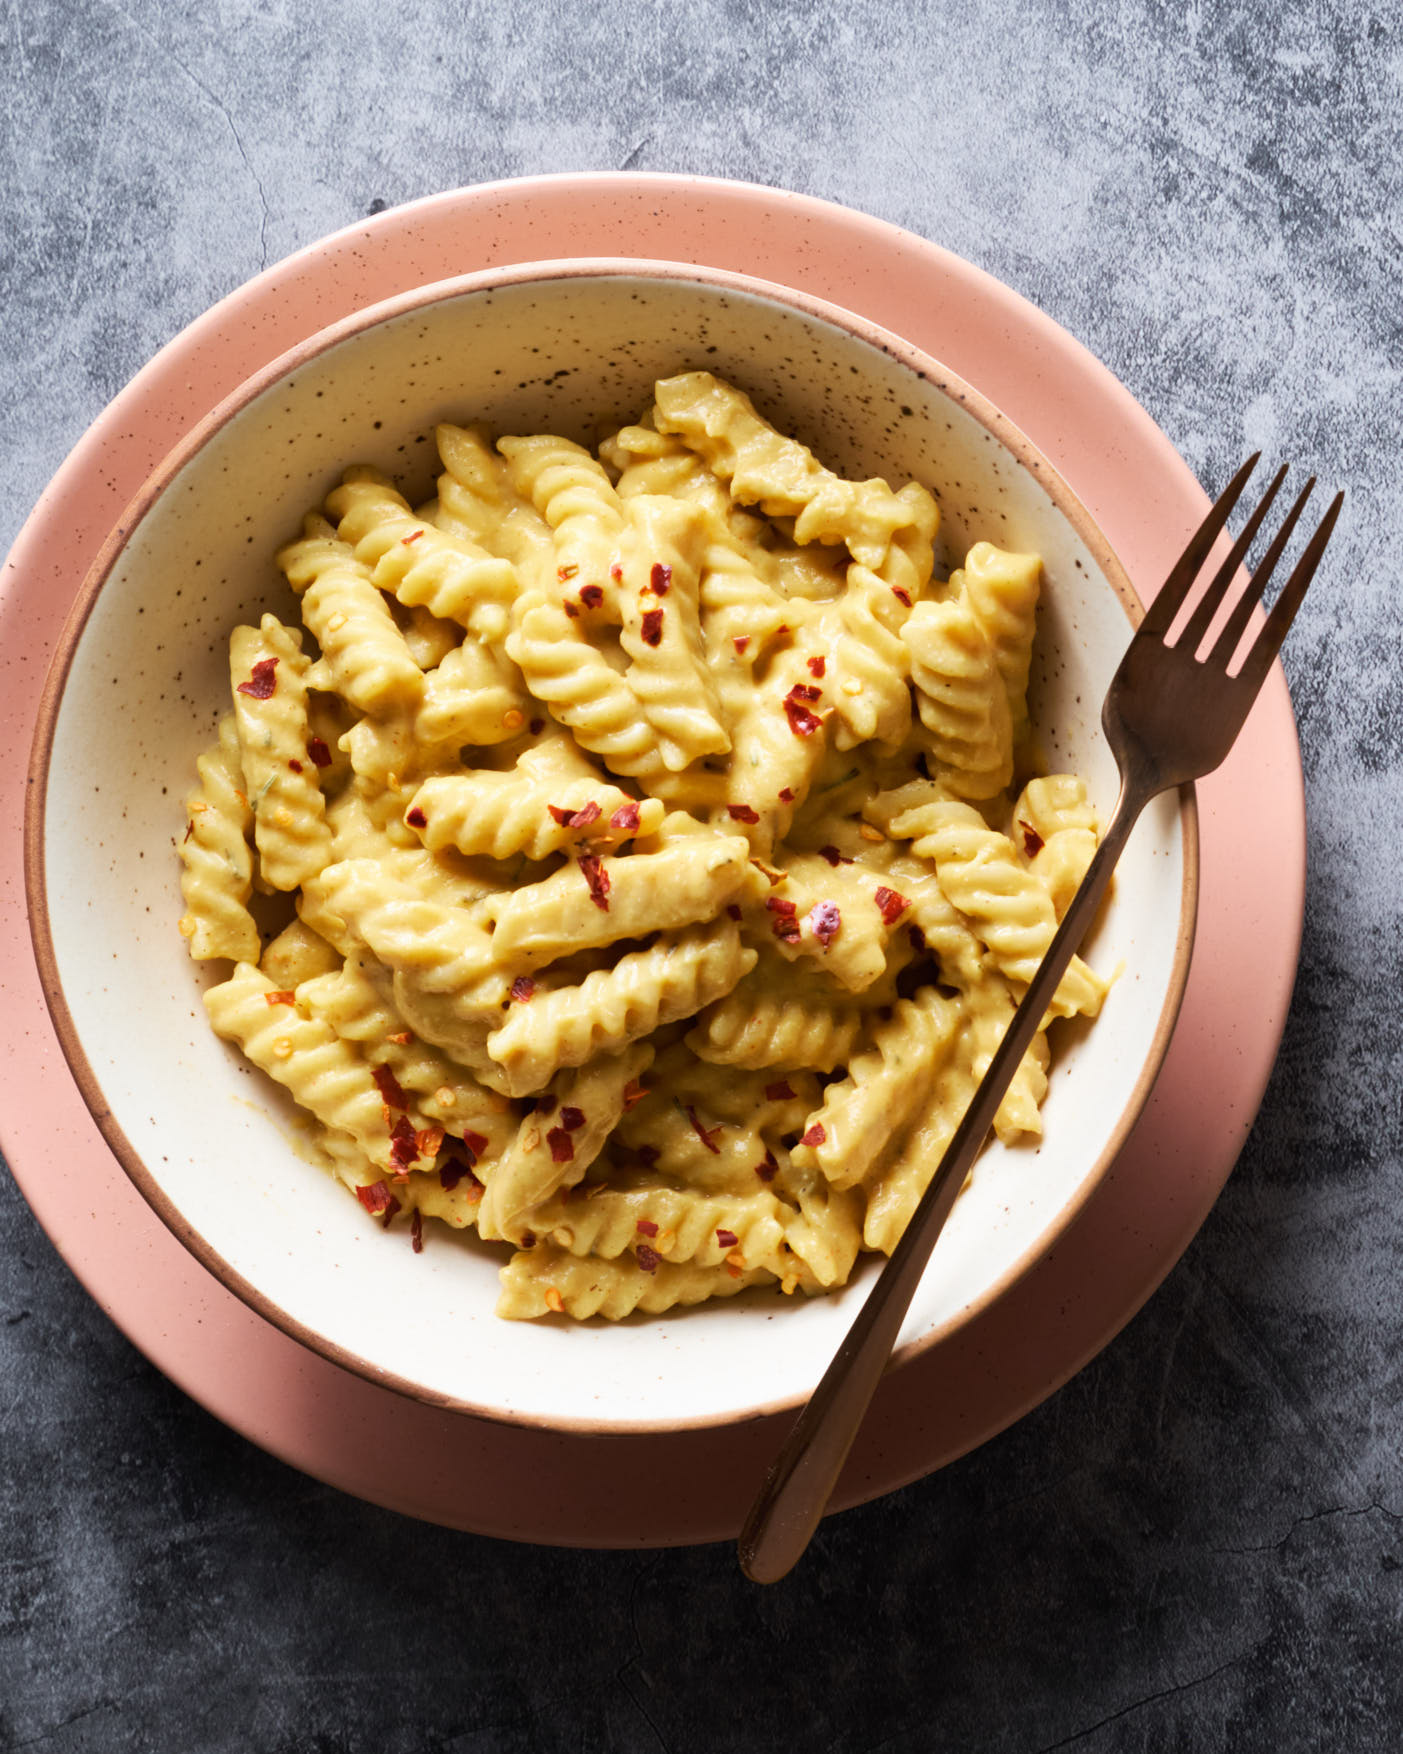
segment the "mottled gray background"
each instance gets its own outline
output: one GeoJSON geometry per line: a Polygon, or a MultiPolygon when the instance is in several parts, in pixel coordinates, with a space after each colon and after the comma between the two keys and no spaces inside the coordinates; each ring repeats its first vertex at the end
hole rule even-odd
{"type": "Polygon", "coordinates": [[[1083,340],[1127,383],[1207,481],[1258,443],[1351,489],[1348,525],[1286,656],[1306,751],[1312,859],[1304,960],[1281,1061],[1241,1166],[1182,1266],[1107,1353],[1017,1428],[943,1474],[825,1526],[815,1562],[769,1593],[745,1586],[722,1547],[647,1555],[558,1553],[445,1534],[363,1506],[294,1474],[216,1424],[146,1365],[71,1280],[5,1176],[0,1185],[0,1749],[489,1753],[1001,1750],[1396,1749],[1403,1744],[1403,1411],[1400,1407],[1399,785],[1400,25],[1399,4],[1296,6],[1272,22],[1247,5],[999,1],[939,10],[893,0],[684,0],[616,9],[561,0],[296,4],[294,0],[13,0],[0,11],[0,550],[86,424],[165,340],[264,264],[378,207],[470,181],[546,170],[630,167],[723,174],[829,196],[932,237],[1004,278],[1083,340]]]}

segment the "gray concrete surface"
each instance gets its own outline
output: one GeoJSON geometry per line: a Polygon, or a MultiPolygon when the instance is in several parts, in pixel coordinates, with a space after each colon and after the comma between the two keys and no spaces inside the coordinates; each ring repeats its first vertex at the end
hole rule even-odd
{"type": "Polygon", "coordinates": [[[1400,652],[1400,6],[1297,5],[1269,18],[1247,4],[988,0],[957,9],[864,0],[680,0],[613,11],[563,1],[299,5],[293,0],[14,0],[0,12],[0,550],[84,426],[163,341],[262,265],[376,207],[474,180],[552,169],[633,167],[724,174],[829,196],[935,238],[1011,283],[1082,339],[1129,385],[1207,481],[1256,444],[1315,466],[1353,495],[1329,590],[1311,598],[1287,656],[1306,751],[1312,866],[1303,965],[1280,1063],[1240,1168],[1186,1259],[1129,1330],[1061,1393],[1005,1436],[941,1475],[824,1527],[818,1562],[767,1594],[744,1585],[726,1549],[611,1555],[530,1550],[425,1528],[349,1501],[268,1459],[191,1405],[128,1346],[67,1275],[6,1176],[0,1183],[0,1749],[522,1754],[982,1750],[1396,1750],[1403,1742],[1400,1216],[1400,652]]]}

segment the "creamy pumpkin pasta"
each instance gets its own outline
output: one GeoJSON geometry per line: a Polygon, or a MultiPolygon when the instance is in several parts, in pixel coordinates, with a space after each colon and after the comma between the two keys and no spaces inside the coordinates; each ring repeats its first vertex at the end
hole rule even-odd
{"type": "MultiPolygon", "coordinates": [[[[211,1024],[313,1116],[320,1152],[374,1220],[406,1223],[417,1250],[428,1218],[506,1247],[500,1314],[622,1317],[769,1285],[815,1293],[845,1283],[861,1251],[891,1251],[1096,848],[1097,818],[1075,776],[1027,777],[1027,689],[1040,561],[978,542],[948,580],[934,577],[937,504],[924,486],[844,481],[766,422],[743,393],[702,372],[659,381],[652,408],[591,453],[566,439],[441,426],[438,497],[416,509],[376,470],[352,468],[277,561],[300,602],[301,628],[268,614],[230,638],[231,706],[187,803],[181,927],[193,956],[234,964],[205,997],[211,1024]]],[[[1004,1141],[1038,1133],[1049,1058],[1045,1034],[1024,1060],[995,1123],[1004,1141]]],[[[1063,980],[1048,1020],[1098,1011],[1105,984],[1078,959],[1063,980]]]]}

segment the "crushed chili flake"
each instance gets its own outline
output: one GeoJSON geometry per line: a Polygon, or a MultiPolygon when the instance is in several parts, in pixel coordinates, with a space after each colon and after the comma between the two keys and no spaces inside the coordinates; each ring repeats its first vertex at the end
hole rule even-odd
{"type": "Polygon", "coordinates": [[[570,807],[565,807],[547,804],[547,809],[549,814],[556,823],[561,826],[567,826],[574,812],[570,807]]]}
{"type": "MultiPolygon", "coordinates": [[[[410,1031],[405,1030],[390,1034],[386,1037],[387,1041],[400,1046],[408,1046],[413,1039],[410,1031]]],[[[452,1092],[448,1091],[448,1100],[452,1101],[452,1092]]]]}
{"type": "Polygon", "coordinates": [[[633,1079],[626,1084],[621,1094],[623,1107],[626,1112],[636,1106],[647,1095],[647,1090],[640,1079],[633,1079]]]}
{"type": "Polygon", "coordinates": [[[798,919],[788,916],[776,917],[772,925],[773,934],[782,942],[793,945],[799,943],[802,934],[798,919]]]}
{"type": "Polygon", "coordinates": [[[725,910],[728,917],[734,921],[739,921],[743,918],[741,909],[736,903],[727,903],[725,910]]]}
{"type": "Polygon", "coordinates": [[[807,916],[806,923],[826,952],[841,930],[841,914],[838,905],[832,901],[824,900],[817,903],[807,916]]]}
{"type": "Polygon", "coordinates": [[[331,765],[332,758],[328,745],[320,736],[313,736],[308,739],[306,747],[308,755],[317,768],[325,768],[331,765]]]}
{"type": "Polygon", "coordinates": [[[579,606],[567,600],[562,603],[562,607],[568,618],[578,618],[580,611],[579,606]]]}
{"type": "Polygon", "coordinates": [[[421,807],[414,805],[407,811],[405,820],[408,825],[415,828],[423,828],[427,826],[427,816],[421,807]]]}
{"type": "Polygon", "coordinates": [[[797,906],[793,901],[785,898],[772,895],[765,898],[765,906],[767,910],[784,917],[794,917],[797,912],[797,906]]]}
{"type": "Polygon", "coordinates": [[[390,1155],[398,1170],[404,1171],[420,1156],[415,1130],[406,1115],[401,1115],[390,1135],[390,1155]]]}
{"type": "Polygon", "coordinates": [[[641,1233],[651,1238],[658,1235],[659,1227],[656,1222],[646,1218],[637,1219],[636,1228],[637,1232],[641,1233]]]}
{"type": "Polygon", "coordinates": [[[581,588],[579,595],[581,604],[588,609],[597,609],[602,605],[604,597],[603,587],[597,584],[590,584],[581,588]]]}
{"type": "Polygon", "coordinates": [[[835,845],[827,844],[818,849],[819,855],[827,861],[831,867],[837,868],[843,857],[835,845]]]}
{"type": "Polygon", "coordinates": [[[645,1243],[640,1243],[636,1248],[635,1257],[640,1268],[650,1274],[655,1272],[661,1259],[657,1252],[645,1243]]]}
{"type": "Polygon", "coordinates": [[[807,659],[807,667],[810,673],[816,678],[824,678],[827,663],[823,656],[816,656],[807,659]]]}
{"type": "Polygon", "coordinates": [[[471,1159],[474,1164],[488,1148],[488,1139],[482,1135],[472,1130],[465,1130],[461,1136],[461,1142],[470,1155],[471,1159]]]}
{"type": "Polygon", "coordinates": [[[578,861],[579,866],[588,887],[591,901],[603,911],[608,911],[609,907],[608,897],[611,886],[609,875],[596,855],[580,854],[578,861]]]}
{"type": "Polygon", "coordinates": [[[288,767],[294,772],[300,774],[303,770],[303,765],[301,761],[291,757],[288,762],[288,767]]]}
{"type": "Polygon", "coordinates": [[[534,736],[539,735],[544,728],[545,724],[545,720],[538,717],[531,720],[528,727],[530,734],[534,736]]]}
{"type": "Polygon", "coordinates": [[[792,1087],[786,1079],[765,1086],[764,1095],[767,1101],[779,1101],[793,1098],[796,1094],[792,1087]]]}
{"type": "Polygon", "coordinates": [[[192,819],[188,824],[186,832],[183,840],[188,842],[194,831],[194,823],[192,819]]]}
{"type": "Polygon", "coordinates": [[[913,949],[922,954],[927,949],[927,940],[921,927],[917,924],[910,924],[907,929],[908,937],[913,949]]]}
{"type": "Polygon", "coordinates": [[[654,593],[659,596],[663,596],[668,593],[672,579],[672,566],[658,561],[651,566],[650,577],[650,584],[654,593]]]}
{"type": "Polygon", "coordinates": [[[910,595],[903,587],[897,586],[891,587],[893,595],[907,608],[912,607],[912,600],[910,595]]]}
{"type": "Polygon", "coordinates": [[[822,690],[815,685],[795,684],[785,699],[799,701],[815,701],[821,698],[822,690]]]}
{"type": "Polygon", "coordinates": [[[723,1228],[718,1228],[715,1234],[719,1246],[726,1250],[734,1249],[738,1244],[738,1236],[733,1231],[723,1228]]]}
{"type": "Polygon", "coordinates": [[[886,886],[880,886],[875,890],[873,898],[884,923],[891,926],[910,904],[908,899],[886,886]]]}
{"type": "Polygon", "coordinates": [[[759,823],[759,815],[752,807],[742,804],[733,804],[727,806],[729,816],[736,821],[752,825],[759,823]]]}
{"type": "Polygon", "coordinates": [[[809,737],[821,727],[821,721],[810,709],[791,698],[786,698],[784,705],[791,731],[797,737],[809,737]]]}
{"type": "Polygon", "coordinates": [[[382,1181],[364,1186],[357,1186],[355,1190],[356,1196],[366,1211],[374,1217],[384,1213],[394,1199],[386,1184],[382,1181]]]}
{"type": "Polygon", "coordinates": [[[428,1159],[436,1158],[445,1141],[445,1130],[440,1126],[430,1126],[418,1131],[415,1136],[416,1144],[421,1154],[428,1159]]]}
{"type": "Polygon", "coordinates": [[[279,660],[275,657],[261,659],[253,665],[249,680],[238,684],[237,691],[253,699],[266,700],[271,697],[275,689],[275,671],[279,660]]]}
{"type": "Polygon", "coordinates": [[[421,528],[401,539],[401,545],[406,546],[412,545],[416,541],[420,539],[426,532],[421,528]]]}
{"type": "Polygon", "coordinates": [[[557,574],[559,582],[566,582],[577,576],[579,569],[578,564],[570,564],[558,567],[557,574]]]}
{"type": "Polygon", "coordinates": [[[562,1295],[558,1288],[554,1286],[548,1286],[544,1293],[544,1300],[547,1306],[553,1313],[560,1314],[565,1313],[565,1307],[562,1295]]]}
{"type": "Polygon", "coordinates": [[[1031,859],[1035,857],[1042,849],[1046,843],[1041,835],[1027,822],[1019,819],[1018,826],[1021,831],[1026,856],[1031,859]]]}
{"type": "Polygon", "coordinates": [[[527,1003],[533,998],[535,991],[535,982],[530,976],[519,976],[513,980],[510,990],[510,997],[512,1001],[519,1003],[527,1003]]]}
{"type": "Polygon", "coordinates": [[[755,1173],[760,1180],[767,1183],[774,1179],[778,1171],[778,1164],[771,1150],[767,1149],[763,1160],[755,1166],[755,1173]]]}
{"type": "Polygon", "coordinates": [[[561,1125],[569,1132],[578,1131],[586,1125],[586,1116],[580,1108],[566,1105],[562,1107],[560,1113],[561,1125]]]}
{"type": "Polygon", "coordinates": [[[552,1161],[557,1164],[571,1161],[574,1156],[574,1146],[568,1132],[562,1128],[553,1128],[547,1134],[546,1142],[550,1150],[552,1161]]]}
{"type": "Polygon", "coordinates": [[[459,1158],[451,1157],[440,1166],[439,1173],[440,1184],[445,1191],[454,1191],[465,1176],[475,1184],[477,1179],[473,1174],[470,1167],[459,1158]]]}
{"type": "Polygon", "coordinates": [[[612,580],[617,583],[622,581],[623,575],[623,570],[621,565],[617,560],[611,564],[610,571],[610,575],[612,580]]]}
{"type": "Polygon", "coordinates": [[[391,1107],[403,1111],[408,1109],[408,1099],[391,1068],[387,1065],[379,1065],[372,1069],[372,1076],[382,1098],[391,1107]]]}
{"type": "Polygon", "coordinates": [[[715,1141],[721,1130],[719,1126],[709,1129],[705,1128],[699,1121],[694,1108],[686,1107],[685,1112],[693,1128],[707,1150],[714,1154],[720,1155],[720,1147],[715,1141]]]}
{"type": "Polygon", "coordinates": [[[413,1252],[417,1254],[422,1252],[423,1247],[422,1232],[422,1212],[416,1208],[412,1214],[411,1223],[411,1244],[413,1252]]]}
{"type": "Polygon", "coordinates": [[[276,990],[265,993],[265,1001],[270,1006],[292,1006],[295,1002],[295,992],[288,990],[276,990]]]}
{"type": "Polygon", "coordinates": [[[630,832],[637,830],[640,823],[640,810],[637,802],[628,802],[618,807],[610,817],[610,826],[621,831],[630,832]]]}
{"type": "Polygon", "coordinates": [[[750,636],[733,636],[733,645],[738,655],[744,654],[750,642],[750,636]]]}
{"type": "Polygon", "coordinates": [[[780,790],[778,796],[780,801],[790,803],[794,801],[795,795],[791,787],[786,786],[780,790]]]}
{"type": "Polygon", "coordinates": [[[574,812],[568,819],[568,826],[573,829],[577,829],[589,826],[601,816],[602,810],[598,802],[590,799],[582,808],[574,812]]]}
{"type": "Polygon", "coordinates": [[[826,1127],[820,1122],[814,1122],[802,1136],[801,1143],[811,1148],[817,1147],[825,1143],[827,1139],[826,1127]]]}
{"type": "Polygon", "coordinates": [[[392,1193],[389,1198],[389,1202],[381,1218],[382,1227],[388,1230],[391,1222],[401,1209],[401,1203],[392,1193]]]}
{"type": "Polygon", "coordinates": [[[661,642],[664,611],[660,608],[646,611],[642,616],[641,635],[643,642],[651,647],[657,647],[661,642]]]}

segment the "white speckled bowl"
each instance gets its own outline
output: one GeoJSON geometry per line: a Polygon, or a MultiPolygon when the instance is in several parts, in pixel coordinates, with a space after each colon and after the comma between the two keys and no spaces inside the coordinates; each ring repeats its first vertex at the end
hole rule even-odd
{"type": "MultiPolygon", "coordinates": [[[[500,1253],[431,1225],[419,1256],[298,1155],[291,1105],[208,1030],[198,994],[218,973],[191,964],[177,931],[180,803],[227,698],[226,632],[266,607],[292,609],[270,557],[351,462],[371,462],[399,478],[412,498],[430,492],[435,421],[484,419],[498,431],[561,431],[588,443],[605,423],[637,417],[657,376],[701,366],[738,381],[769,416],[841,471],[923,481],[937,492],[951,564],[979,537],[1043,554],[1048,581],[1032,700],[1049,762],[1085,773],[1105,814],[1116,779],[1099,731],[1099,703],[1130,631],[1135,601],[1121,569],[1081,506],[1016,428],[933,360],[862,319],[793,291],[734,275],[665,263],[571,261],[487,272],[420,289],[331,327],[251,380],[175,448],[113,532],[82,589],[55,656],[34,743],[27,836],[29,899],[37,959],[60,1039],[89,1106],[124,1167],[167,1224],[216,1275],[270,1320],[340,1363],[422,1399],[504,1420],[607,1433],[742,1420],[799,1400],[815,1385],[873,1275],[871,1263],[846,1292],[814,1302],[756,1293],[712,1307],[614,1325],[506,1324],[493,1317],[500,1253]]],[[[1128,849],[1092,953],[1102,969],[1124,968],[1096,1028],[1062,1031],[1039,1149],[990,1147],[952,1217],[903,1331],[902,1348],[927,1347],[1008,1285],[1071,1221],[1141,1109],[1168,1043],[1187,974],[1198,875],[1192,800],[1167,797],[1147,812],[1128,849]]]]}

